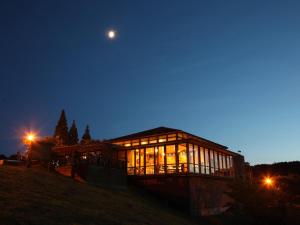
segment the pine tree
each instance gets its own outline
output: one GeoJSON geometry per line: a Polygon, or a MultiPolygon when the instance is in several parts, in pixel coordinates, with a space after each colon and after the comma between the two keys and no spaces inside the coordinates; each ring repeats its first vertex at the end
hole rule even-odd
{"type": "Polygon", "coordinates": [[[68,144],[68,128],[67,121],[66,117],[65,112],[66,111],[62,110],[60,117],[55,129],[54,138],[56,138],[61,144],[66,145],[68,144]]]}
{"type": "Polygon", "coordinates": [[[85,129],[85,131],[82,137],[81,143],[87,143],[91,141],[91,137],[89,129],[89,128],[88,124],[85,129]]]}
{"type": "Polygon", "coordinates": [[[74,145],[78,144],[79,139],[78,138],[78,134],[77,127],[75,121],[74,119],[71,127],[69,131],[69,145],[74,145]]]}

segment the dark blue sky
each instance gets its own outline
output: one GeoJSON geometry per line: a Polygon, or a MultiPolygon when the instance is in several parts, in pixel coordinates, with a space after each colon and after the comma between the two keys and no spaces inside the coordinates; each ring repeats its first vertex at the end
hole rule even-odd
{"type": "Polygon", "coordinates": [[[106,139],[159,126],[167,126],[184,130],[226,145],[236,151],[240,149],[250,163],[270,162],[300,159],[300,88],[300,1],[202,1],[198,0],[180,1],[171,0],[159,1],[128,0],[112,1],[9,1],[0,2],[0,22],[1,26],[0,41],[0,98],[0,152],[10,154],[22,148],[18,140],[24,128],[38,129],[41,135],[51,135],[62,108],[66,110],[69,123],[76,118],[81,137],[85,124],[89,123],[93,138],[106,139]],[[118,31],[118,40],[110,41],[105,36],[105,31],[111,27],[118,31]]]}

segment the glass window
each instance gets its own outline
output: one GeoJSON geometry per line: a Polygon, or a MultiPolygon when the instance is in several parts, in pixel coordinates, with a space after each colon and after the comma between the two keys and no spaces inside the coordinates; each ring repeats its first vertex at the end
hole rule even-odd
{"type": "Polygon", "coordinates": [[[133,175],[134,173],[135,159],[135,155],[134,150],[128,150],[127,153],[127,171],[128,175],[133,175]]]}
{"type": "Polygon", "coordinates": [[[229,160],[230,164],[229,163],[230,167],[230,176],[234,176],[234,172],[233,163],[233,157],[231,156],[229,156],[229,160]]]}
{"type": "Polygon", "coordinates": [[[175,145],[167,145],[166,148],[166,157],[167,169],[167,173],[175,173],[176,171],[176,164],[175,149],[175,145]]]}
{"type": "Polygon", "coordinates": [[[223,163],[223,168],[226,169],[227,169],[226,156],[227,155],[222,155],[223,163]]]}
{"type": "Polygon", "coordinates": [[[187,152],[186,145],[185,143],[183,144],[179,144],[178,146],[178,150],[179,166],[179,172],[184,173],[188,172],[187,171],[187,152]]]}
{"type": "Polygon", "coordinates": [[[205,174],[210,174],[209,161],[210,160],[209,157],[209,151],[206,147],[205,149],[205,174]]]}
{"type": "Polygon", "coordinates": [[[193,145],[191,144],[189,144],[189,172],[194,173],[194,162],[193,149],[193,145]]]}
{"type": "Polygon", "coordinates": [[[223,159],[222,158],[223,154],[221,153],[219,153],[219,161],[220,171],[224,170],[223,169],[223,159]]]}
{"type": "Polygon", "coordinates": [[[156,160],[155,165],[155,173],[157,174],[161,174],[165,173],[165,159],[164,146],[157,146],[159,147],[155,147],[155,156],[156,160]]]}
{"type": "Polygon", "coordinates": [[[214,164],[215,166],[214,158],[214,154],[213,150],[210,149],[210,160],[211,174],[215,174],[215,169],[214,164]]]}
{"type": "Polygon", "coordinates": [[[150,148],[146,148],[146,174],[154,174],[154,148],[152,147],[150,148]]]}
{"type": "Polygon", "coordinates": [[[139,144],[139,140],[133,140],[132,142],[132,146],[138,146],[139,144]]]}
{"type": "Polygon", "coordinates": [[[141,145],[149,144],[148,143],[148,138],[145,138],[141,139],[141,145]]]}
{"type": "Polygon", "coordinates": [[[152,144],[157,143],[157,137],[150,137],[149,139],[149,143],[152,144]]]}
{"type": "Polygon", "coordinates": [[[194,145],[194,159],[195,163],[194,161],[195,165],[195,173],[199,173],[199,163],[198,150],[198,146],[196,145],[194,145]]]}
{"type": "Polygon", "coordinates": [[[176,134],[169,134],[168,137],[168,141],[175,141],[176,139],[176,134]]]}
{"type": "Polygon", "coordinates": [[[201,174],[205,174],[205,161],[204,152],[204,148],[202,147],[200,147],[200,170],[201,174]]]}
{"type": "Polygon", "coordinates": [[[114,142],[113,144],[122,146],[124,143],[122,142],[114,142]]]}
{"type": "Polygon", "coordinates": [[[219,164],[218,159],[218,152],[216,151],[214,151],[214,158],[215,166],[214,164],[215,169],[215,173],[218,174],[219,166],[218,162],[219,164]]]}
{"type": "Polygon", "coordinates": [[[182,133],[178,133],[177,136],[178,136],[178,140],[182,140],[183,138],[183,137],[182,133]]]}
{"type": "Polygon", "coordinates": [[[124,144],[125,147],[130,147],[131,146],[131,142],[129,141],[125,141],[124,144]]]}
{"type": "Polygon", "coordinates": [[[135,167],[136,171],[136,175],[140,175],[144,174],[144,149],[136,149],[135,152],[136,156],[135,154],[136,163],[135,167]]]}
{"type": "Polygon", "coordinates": [[[159,142],[166,142],[166,135],[162,136],[159,136],[159,142]]]}

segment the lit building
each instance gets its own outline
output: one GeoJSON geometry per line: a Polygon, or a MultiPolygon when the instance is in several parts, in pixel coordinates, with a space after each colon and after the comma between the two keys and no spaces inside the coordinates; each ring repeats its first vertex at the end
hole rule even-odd
{"type": "Polygon", "coordinates": [[[197,136],[188,133],[180,130],[163,127],[153,129],[109,140],[110,143],[121,146],[123,147],[118,152],[118,158],[127,162],[127,175],[137,175],[141,176],[150,175],[180,174],[184,175],[188,174],[199,175],[222,176],[223,177],[235,177],[234,160],[233,160],[235,156],[239,156],[239,154],[229,151],[227,147],[197,136]]]}
{"type": "Polygon", "coordinates": [[[114,186],[115,185],[124,184],[128,182],[136,185],[166,200],[175,206],[188,211],[194,215],[204,215],[219,214],[228,208],[228,203],[232,201],[226,193],[230,190],[229,185],[235,179],[242,179],[244,176],[244,157],[238,153],[231,151],[225,146],[183,131],[181,130],[163,127],[156,128],[124,136],[101,142],[91,142],[87,144],[81,144],[70,146],[57,146],[53,149],[61,158],[61,162],[70,163],[70,159],[74,158],[74,153],[77,152],[80,157],[80,164],[82,176],[89,180],[90,175],[88,171],[94,171],[93,174],[101,180],[102,184],[114,186]],[[109,168],[101,169],[101,164],[109,168]],[[126,181],[122,180],[124,177],[126,181]]]}

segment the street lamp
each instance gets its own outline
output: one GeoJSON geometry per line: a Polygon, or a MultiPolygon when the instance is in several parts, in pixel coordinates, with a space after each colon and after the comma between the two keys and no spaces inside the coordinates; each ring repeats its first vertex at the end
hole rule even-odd
{"type": "Polygon", "coordinates": [[[274,179],[272,177],[268,176],[267,176],[263,178],[263,184],[267,187],[269,188],[273,186],[274,184],[274,179]]]}
{"type": "Polygon", "coordinates": [[[24,139],[24,144],[28,146],[27,157],[27,167],[30,167],[31,165],[31,159],[32,147],[32,143],[36,141],[37,137],[36,133],[32,132],[29,132],[25,134],[24,139]]]}

